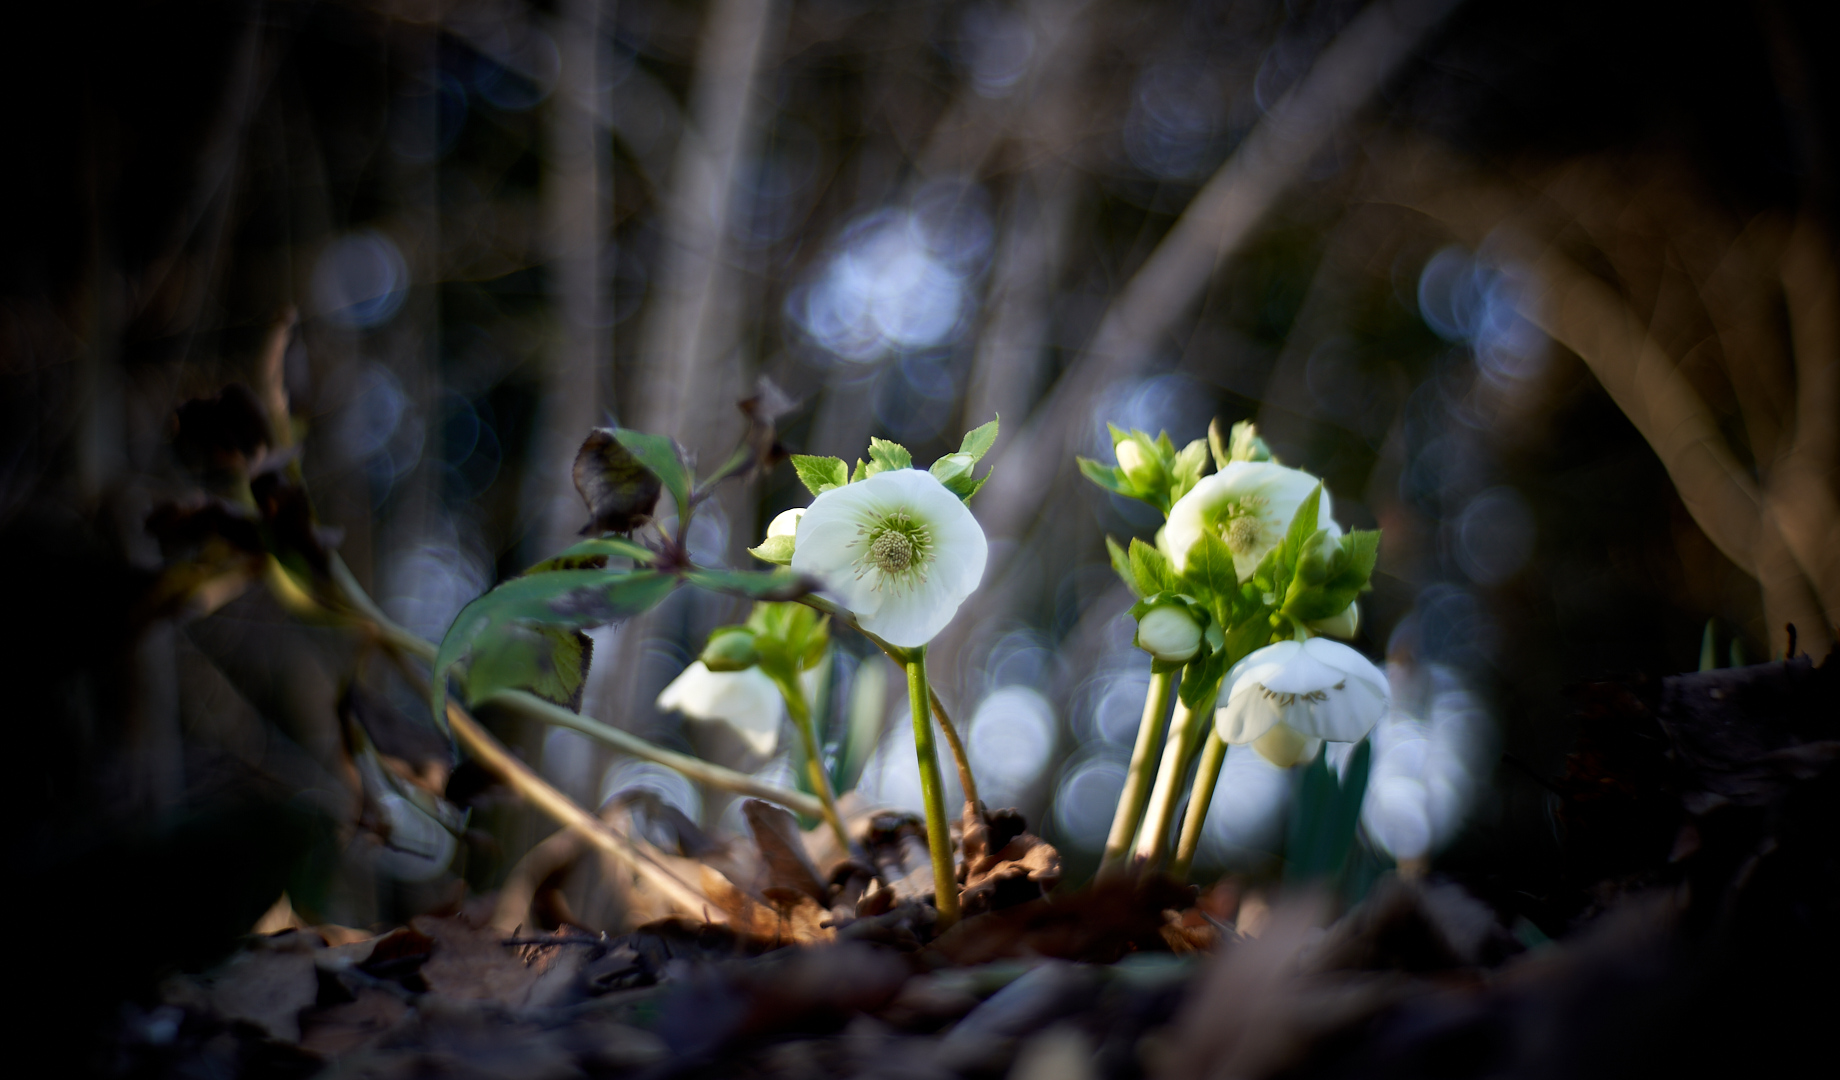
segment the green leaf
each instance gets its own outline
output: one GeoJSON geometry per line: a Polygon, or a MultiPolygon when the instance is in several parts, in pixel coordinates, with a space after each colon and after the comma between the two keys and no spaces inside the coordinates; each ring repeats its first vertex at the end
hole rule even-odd
{"type": "Polygon", "coordinates": [[[1129,485],[1121,469],[1079,456],[1076,462],[1081,473],[1088,479],[1109,491],[1118,494],[1135,497],[1135,489],[1129,485]]]}
{"type": "Polygon", "coordinates": [[[1114,448],[1119,443],[1131,437],[1131,433],[1124,430],[1109,422],[1108,421],[1107,426],[1114,448]]]}
{"type": "Polygon", "coordinates": [[[1178,691],[1181,701],[1193,711],[1206,710],[1211,713],[1218,695],[1221,681],[1230,665],[1226,661],[1224,652],[1207,655],[1198,655],[1189,661],[1184,668],[1182,680],[1178,691]]]}
{"type": "Polygon", "coordinates": [[[872,437],[870,441],[870,464],[869,475],[875,475],[881,472],[912,468],[911,454],[904,446],[890,441],[872,437]]]}
{"type": "Polygon", "coordinates": [[[798,477],[814,497],[833,488],[842,487],[849,483],[849,466],[839,458],[807,455],[793,455],[791,460],[798,477]]]}
{"type": "Polygon", "coordinates": [[[1108,534],[1105,539],[1112,567],[1121,579],[1136,597],[1141,598],[1146,595],[1139,587],[1132,564],[1124,548],[1108,534]]]}
{"type": "Polygon", "coordinates": [[[967,433],[961,443],[959,453],[969,455],[974,463],[980,460],[994,445],[997,439],[999,430],[999,417],[967,433]]]}
{"type": "Polygon", "coordinates": [[[592,642],[583,631],[515,622],[492,627],[473,642],[474,658],[467,671],[466,699],[473,704],[501,690],[521,689],[573,710],[579,708],[592,656],[592,642]]]}
{"type": "Polygon", "coordinates": [[[1182,589],[1183,582],[1174,572],[1167,557],[1153,546],[1134,537],[1130,544],[1128,556],[1131,574],[1140,596],[1147,596],[1157,593],[1178,591],[1182,589]]]}
{"type": "Polygon", "coordinates": [[[1318,581],[1308,581],[1301,570],[1294,578],[1282,609],[1284,613],[1305,622],[1328,618],[1341,612],[1363,592],[1371,589],[1371,577],[1376,562],[1380,532],[1371,530],[1358,530],[1341,536],[1324,561],[1324,573],[1318,581]]]}
{"type": "Polygon", "coordinates": [[[1266,609],[1260,609],[1234,625],[1226,632],[1222,652],[1229,665],[1236,663],[1258,649],[1270,643],[1271,630],[1266,609]]]}
{"type": "Polygon", "coordinates": [[[573,482],[589,510],[591,520],[582,533],[629,532],[652,519],[662,485],[661,476],[625,446],[614,429],[598,428],[592,431],[579,449],[572,467],[573,482]]]}
{"type": "Polygon", "coordinates": [[[603,537],[580,542],[551,557],[528,568],[523,575],[543,573],[561,570],[604,569],[612,558],[630,558],[638,565],[648,565],[656,561],[656,553],[636,542],[616,537],[603,537]]]}
{"type": "Polygon", "coordinates": [[[854,471],[851,476],[850,480],[851,484],[865,479],[870,475],[874,474],[870,467],[865,465],[865,462],[859,458],[856,462],[854,471]]]}
{"type": "Polygon", "coordinates": [[[813,579],[783,568],[765,573],[706,569],[694,570],[684,575],[685,582],[710,591],[760,600],[788,601],[807,595],[820,587],[813,579]]]}
{"type": "Polygon", "coordinates": [[[1370,741],[1364,740],[1353,748],[1344,776],[1338,778],[1328,765],[1326,753],[1321,753],[1304,769],[1286,845],[1286,878],[1297,882],[1339,877],[1352,848],[1370,772],[1372,751],[1370,741]]]}
{"type": "Polygon", "coordinates": [[[1187,566],[1181,577],[1193,593],[1209,600],[1236,595],[1239,590],[1239,582],[1231,551],[1223,540],[1212,530],[1203,530],[1201,536],[1190,549],[1187,555],[1187,566]]]}
{"type": "Polygon", "coordinates": [[[691,476],[680,449],[673,440],[667,437],[622,428],[613,430],[615,437],[642,465],[660,479],[675,501],[681,529],[687,524],[690,492],[692,484],[691,476]]]}
{"type": "Polygon", "coordinates": [[[502,628],[515,623],[568,630],[583,629],[608,623],[651,609],[677,586],[678,578],[653,571],[560,570],[514,578],[468,604],[453,621],[438,650],[431,681],[431,709],[438,725],[445,731],[446,676],[458,662],[476,653],[482,639],[487,646],[502,628]]]}
{"type": "Polygon", "coordinates": [[[748,549],[750,554],[763,561],[783,566],[790,565],[795,549],[795,538],[790,536],[776,536],[767,538],[758,546],[748,549]]]}

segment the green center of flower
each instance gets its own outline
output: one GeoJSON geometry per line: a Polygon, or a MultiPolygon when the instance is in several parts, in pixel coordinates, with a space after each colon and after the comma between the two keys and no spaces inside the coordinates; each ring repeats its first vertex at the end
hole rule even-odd
{"type": "Polygon", "coordinates": [[[880,580],[904,583],[924,579],[924,569],[931,556],[932,540],[930,531],[903,511],[897,511],[876,520],[861,530],[866,542],[859,564],[859,575],[875,569],[880,580]]]}
{"type": "Polygon", "coordinates": [[[912,540],[902,532],[886,531],[879,536],[871,543],[870,554],[872,559],[885,573],[898,574],[907,570],[914,560],[915,546],[912,540]]]}
{"type": "Polygon", "coordinates": [[[1261,532],[1257,518],[1252,516],[1243,516],[1232,519],[1226,529],[1224,539],[1229,548],[1237,554],[1248,554],[1255,550],[1259,542],[1261,532]]]}
{"type": "Polygon", "coordinates": [[[1268,499],[1258,495],[1241,495],[1220,506],[1208,516],[1209,522],[1231,551],[1240,556],[1255,554],[1262,543],[1264,530],[1261,515],[1268,499]]]}

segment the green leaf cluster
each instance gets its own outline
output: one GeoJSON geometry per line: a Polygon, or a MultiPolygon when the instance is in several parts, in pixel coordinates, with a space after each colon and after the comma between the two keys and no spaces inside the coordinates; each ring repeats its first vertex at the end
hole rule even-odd
{"type": "MultiPolygon", "coordinates": [[[[901,444],[878,438],[871,438],[868,461],[858,459],[853,470],[840,458],[793,454],[792,461],[799,479],[814,497],[836,488],[885,472],[913,467],[911,453],[901,444]]],[[[961,499],[968,502],[988,479],[988,472],[982,477],[975,476],[975,467],[996,443],[1000,420],[994,419],[966,434],[958,451],[941,457],[929,469],[930,474],[961,499]]],[[[790,561],[791,544],[774,544],[774,540],[791,538],[773,538],[750,552],[766,561],[782,563],[790,561]]]]}
{"type": "Polygon", "coordinates": [[[1209,461],[1208,443],[1204,440],[1195,440],[1178,450],[1164,431],[1153,438],[1141,430],[1126,431],[1108,423],[1115,455],[1120,464],[1108,466],[1088,458],[1076,458],[1082,475],[1106,490],[1146,502],[1167,516],[1171,507],[1205,475],[1209,461]]]}
{"type": "Polygon", "coordinates": [[[1372,757],[1371,743],[1365,738],[1354,747],[1343,774],[1339,778],[1329,766],[1326,754],[1320,754],[1302,771],[1294,811],[1290,816],[1285,845],[1285,878],[1292,882],[1308,882],[1339,878],[1353,848],[1361,809],[1369,779],[1372,757]]]}

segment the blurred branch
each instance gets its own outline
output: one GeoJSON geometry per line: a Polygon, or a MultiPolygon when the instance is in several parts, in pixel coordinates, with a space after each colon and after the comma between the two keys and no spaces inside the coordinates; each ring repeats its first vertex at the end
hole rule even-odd
{"type": "Polygon", "coordinates": [[[1771,510],[1797,560],[1818,593],[1829,627],[1840,625],[1840,506],[1835,497],[1834,476],[1840,465],[1840,283],[1825,230],[1806,218],[1797,225],[1782,259],[1782,282],[1789,312],[1796,369],[1795,427],[1790,449],[1771,472],[1769,490],[1771,510]]]}
{"type": "Polygon", "coordinates": [[[1299,85],[1284,96],[1208,182],[1107,310],[1091,345],[994,462],[990,493],[978,505],[987,532],[1002,538],[1020,535],[1051,493],[1049,479],[1061,473],[1078,444],[1091,401],[1109,384],[1143,370],[1155,359],[1157,341],[1172,330],[1199,296],[1217,265],[1237,248],[1284,191],[1297,180],[1312,159],[1413,52],[1459,0],[1400,0],[1372,4],[1361,12],[1325,50],[1299,85]]]}
{"type": "MultiPolygon", "coordinates": [[[[647,315],[641,411],[624,418],[649,430],[689,438],[685,423],[708,403],[721,397],[728,382],[715,370],[737,346],[737,310],[723,306],[733,299],[724,295],[731,218],[736,209],[736,182],[753,133],[756,80],[780,13],[776,0],[715,0],[707,12],[689,104],[691,126],[680,139],[667,202],[660,287],[654,307],[647,315]]],[[[723,436],[721,431],[704,431],[728,420],[725,413],[718,424],[698,423],[698,435],[723,436]]]]}

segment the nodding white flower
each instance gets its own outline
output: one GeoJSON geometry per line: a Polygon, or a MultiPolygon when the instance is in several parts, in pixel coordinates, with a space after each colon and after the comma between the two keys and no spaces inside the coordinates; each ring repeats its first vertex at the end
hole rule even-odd
{"type": "Polygon", "coordinates": [[[772,678],[756,667],[730,672],[713,672],[700,660],[691,664],[659,694],[655,704],[660,710],[681,712],[690,718],[727,723],[756,753],[770,755],[777,743],[786,704],[772,678]]]}
{"type": "Polygon", "coordinates": [[[981,527],[961,500],[927,472],[897,468],[819,494],[798,522],[792,569],[818,577],[851,610],[863,628],[894,645],[909,648],[926,644],[946,625],[983,576],[988,546],[981,527]]]}
{"type": "Polygon", "coordinates": [[[1284,641],[1259,649],[1237,663],[1226,675],[1215,716],[1217,732],[1229,744],[1249,744],[1274,763],[1284,768],[1313,756],[1321,741],[1355,742],[1366,736],[1386,711],[1389,695],[1387,677],[1371,662],[1350,647],[1319,637],[1304,642],[1284,641]]]}
{"type": "Polygon", "coordinates": [[[806,508],[799,507],[786,510],[777,515],[769,525],[766,535],[769,539],[777,537],[796,537],[798,524],[800,520],[806,512],[806,508]]]}
{"type": "MultiPolygon", "coordinates": [[[[1266,553],[1282,541],[1297,509],[1321,481],[1308,473],[1269,462],[1232,461],[1214,475],[1203,478],[1169,510],[1165,541],[1177,573],[1186,572],[1188,554],[1205,530],[1220,536],[1232,554],[1237,574],[1242,581],[1250,576],[1266,553]]],[[[1330,497],[1325,489],[1318,508],[1318,521],[1326,524],[1331,518],[1330,497]]]]}
{"type": "Polygon", "coordinates": [[[1136,636],[1136,644],[1157,659],[1168,662],[1186,662],[1198,652],[1203,631],[1199,623],[1179,604],[1168,604],[1155,607],[1145,613],[1139,621],[1136,636]]]}

